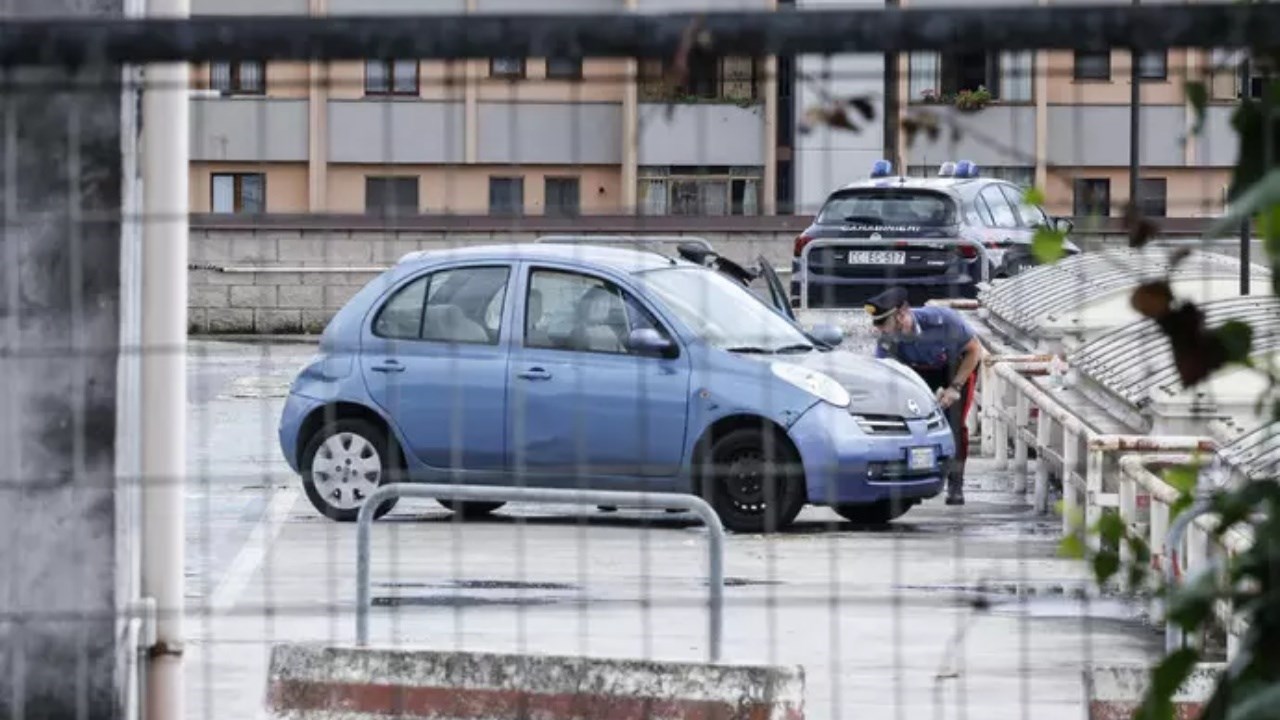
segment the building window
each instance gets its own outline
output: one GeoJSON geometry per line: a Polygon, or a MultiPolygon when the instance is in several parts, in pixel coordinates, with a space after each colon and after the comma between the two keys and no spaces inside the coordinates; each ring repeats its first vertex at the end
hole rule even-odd
{"type": "Polygon", "coordinates": [[[211,179],[211,207],[213,213],[239,213],[252,214],[265,212],[265,175],[260,173],[214,173],[211,179]]]}
{"type": "Polygon", "coordinates": [[[717,216],[732,215],[759,215],[762,169],[757,167],[745,168],[717,167],[678,167],[672,168],[640,167],[638,192],[642,213],[649,215],[717,216]]]}
{"type": "Polygon", "coordinates": [[[505,78],[510,79],[523,79],[526,75],[526,64],[524,58],[492,58],[490,61],[490,73],[491,77],[505,78]]]}
{"type": "Polygon", "coordinates": [[[988,53],[981,52],[965,53],[942,53],[923,51],[911,53],[909,57],[909,91],[911,101],[951,103],[960,92],[975,92],[981,89],[989,93],[991,98],[1011,102],[1030,102],[1033,98],[1034,53],[1027,51],[988,53]]]}
{"type": "Polygon", "coordinates": [[[366,62],[365,79],[365,95],[417,95],[419,91],[419,66],[416,60],[371,60],[366,62]]]}
{"type": "Polygon", "coordinates": [[[1074,180],[1073,187],[1073,215],[1077,217],[1086,217],[1091,216],[1104,217],[1109,216],[1111,204],[1110,199],[1110,180],[1105,178],[1079,178],[1074,180]]]}
{"type": "Polygon", "coordinates": [[[522,214],[524,205],[524,196],[523,177],[491,177],[489,181],[489,206],[491,215],[517,215],[522,214]]]}
{"type": "Polygon", "coordinates": [[[1111,57],[1109,51],[1095,52],[1076,51],[1074,59],[1074,72],[1073,76],[1075,80],[1110,80],[1111,74],[1111,57]]]}
{"type": "Polygon", "coordinates": [[[751,103],[761,99],[761,72],[756,61],[749,57],[712,57],[704,55],[689,55],[688,70],[682,82],[675,86],[669,80],[674,74],[669,61],[660,59],[646,59],[641,62],[639,96],[642,101],[674,101],[685,102],[708,101],[751,103]]]}
{"type": "Polygon", "coordinates": [[[210,65],[210,88],[225,94],[265,94],[265,66],[263,62],[250,60],[233,62],[215,62],[210,65]]]}
{"type": "Polygon", "coordinates": [[[548,58],[546,65],[546,75],[548,79],[569,80],[577,80],[582,79],[583,75],[582,68],[582,60],[579,58],[548,58]]]}
{"type": "Polygon", "coordinates": [[[546,177],[544,182],[545,200],[545,214],[555,216],[577,216],[580,212],[580,180],[575,177],[546,177]]]}
{"type": "Polygon", "coordinates": [[[382,215],[410,215],[419,213],[419,179],[415,177],[372,177],[366,177],[365,185],[366,197],[366,213],[382,215]]]}
{"type": "Polygon", "coordinates": [[[1167,213],[1167,180],[1163,178],[1141,178],[1138,187],[1140,210],[1145,217],[1165,217],[1167,213]]]}
{"type": "Polygon", "coordinates": [[[1167,80],[1167,51],[1162,51],[1142,52],[1138,57],[1138,77],[1143,80],[1167,80]]]}

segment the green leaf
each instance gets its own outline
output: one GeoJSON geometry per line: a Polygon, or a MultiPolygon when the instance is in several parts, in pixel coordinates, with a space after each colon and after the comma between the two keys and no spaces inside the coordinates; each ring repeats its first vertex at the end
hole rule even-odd
{"type": "Polygon", "coordinates": [[[1140,537],[1134,536],[1130,536],[1127,540],[1134,563],[1145,567],[1148,566],[1151,560],[1151,553],[1147,542],[1140,537]]]}
{"type": "Polygon", "coordinates": [[[1163,474],[1164,482],[1183,495],[1189,495],[1194,491],[1197,484],[1199,471],[1195,465],[1180,465],[1165,470],[1163,474]]]}
{"type": "Polygon", "coordinates": [[[1068,534],[1060,540],[1059,549],[1060,556],[1073,559],[1082,559],[1086,556],[1085,546],[1081,538],[1076,534],[1068,534]]]}
{"type": "Polygon", "coordinates": [[[1095,555],[1093,563],[1095,576],[1099,585],[1107,583],[1118,571],[1120,567],[1120,561],[1118,553],[1112,550],[1102,549],[1095,555]]]}
{"type": "Polygon", "coordinates": [[[1249,324],[1236,320],[1230,320],[1213,331],[1223,348],[1226,362],[1241,362],[1247,359],[1252,349],[1253,329],[1249,324]]]}
{"type": "Polygon", "coordinates": [[[1157,718],[1173,718],[1172,698],[1178,689],[1191,673],[1199,659],[1199,652],[1192,648],[1181,648],[1168,655],[1152,670],[1151,681],[1139,710],[1133,716],[1145,720],[1157,718]]]}
{"type": "Polygon", "coordinates": [[[1044,194],[1039,188],[1033,187],[1028,187],[1023,194],[1023,202],[1028,205],[1035,205],[1040,206],[1045,204],[1045,198],[1044,194]]]}
{"type": "Polygon", "coordinates": [[[1197,135],[1201,133],[1208,101],[1208,91],[1204,82],[1192,81],[1186,83],[1184,87],[1187,100],[1194,112],[1194,123],[1191,133],[1197,135]]]}
{"type": "Polygon", "coordinates": [[[1097,530],[1103,542],[1105,547],[1112,548],[1118,547],[1121,539],[1126,533],[1125,523],[1118,513],[1110,512],[1103,512],[1097,523],[1097,530]]]}
{"type": "Polygon", "coordinates": [[[1175,589],[1170,596],[1167,612],[1168,620],[1189,632],[1201,627],[1212,614],[1213,605],[1219,593],[1215,577],[1211,571],[1199,574],[1191,581],[1175,589]]]}
{"type": "Polygon", "coordinates": [[[1065,255],[1063,248],[1064,234],[1058,231],[1049,228],[1041,227],[1036,232],[1033,239],[1032,248],[1033,254],[1040,263],[1045,264],[1053,263],[1065,255]]]}
{"type": "Polygon", "coordinates": [[[1228,720],[1269,720],[1276,717],[1276,707],[1280,702],[1280,684],[1271,683],[1259,686],[1258,693],[1242,696],[1237,694],[1228,715],[1228,720]]]}
{"type": "MultiPolygon", "coordinates": [[[[1206,229],[1204,234],[1204,238],[1215,238],[1238,230],[1245,219],[1250,218],[1280,202],[1280,168],[1268,172],[1257,181],[1241,192],[1237,198],[1231,201],[1228,212],[1219,218],[1206,229]]],[[[1263,155],[1260,147],[1256,154],[1263,155]]]]}
{"type": "Polygon", "coordinates": [[[1263,240],[1265,250],[1273,262],[1280,261],[1280,204],[1275,204],[1261,210],[1258,214],[1256,220],[1259,232],[1263,240]]]}

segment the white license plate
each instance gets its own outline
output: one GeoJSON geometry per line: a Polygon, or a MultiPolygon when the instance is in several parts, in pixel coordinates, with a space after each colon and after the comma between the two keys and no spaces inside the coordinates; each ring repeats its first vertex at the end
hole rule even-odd
{"type": "Polygon", "coordinates": [[[849,251],[848,258],[849,264],[875,265],[898,265],[905,264],[906,258],[906,253],[901,251],[849,251]]]}
{"type": "Polygon", "coordinates": [[[934,448],[930,447],[909,448],[908,459],[908,464],[909,470],[914,471],[928,470],[933,468],[935,464],[934,448]]]}

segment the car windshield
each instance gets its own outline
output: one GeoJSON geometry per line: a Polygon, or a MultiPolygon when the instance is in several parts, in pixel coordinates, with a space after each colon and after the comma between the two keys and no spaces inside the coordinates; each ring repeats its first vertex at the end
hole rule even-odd
{"type": "Polygon", "coordinates": [[[819,214],[819,222],[823,224],[848,224],[882,226],[906,225],[939,227],[956,224],[954,202],[944,194],[930,191],[896,188],[867,188],[844,191],[829,199],[819,214]]]}
{"type": "Polygon", "coordinates": [[[649,289],[673,313],[707,343],[716,347],[737,352],[755,353],[801,352],[813,349],[813,344],[802,332],[747,289],[716,271],[686,266],[645,271],[637,275],[638,281],[649,289]]]}

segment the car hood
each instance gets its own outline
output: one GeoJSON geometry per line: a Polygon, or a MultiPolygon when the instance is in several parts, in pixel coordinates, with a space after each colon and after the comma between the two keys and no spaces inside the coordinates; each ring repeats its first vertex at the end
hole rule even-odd
{"type": "Polygon", "coordinates": [[[771,356],[770,360],[791,363],[827,374],[842,385],[851,395],[850,412],[898,416],[910,419],[926,418],[938,408],[932,391],[915,372],[894,360],[876,358],[841,350],[823,351],[791,356],[771,356]]]}

